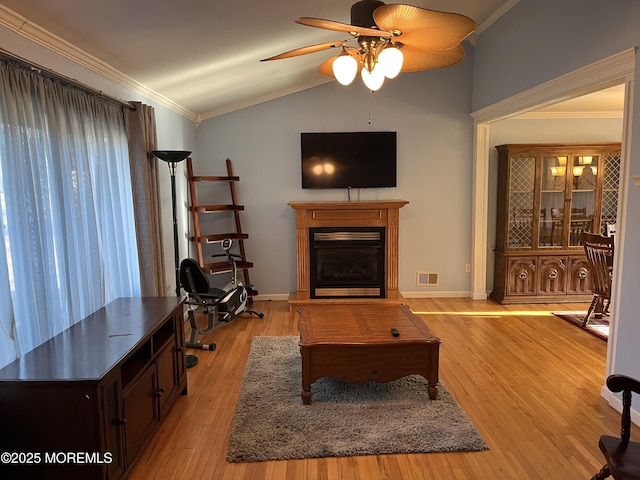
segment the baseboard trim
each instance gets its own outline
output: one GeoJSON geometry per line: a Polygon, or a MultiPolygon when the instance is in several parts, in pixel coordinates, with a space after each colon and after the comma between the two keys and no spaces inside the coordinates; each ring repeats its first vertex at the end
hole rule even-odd
{"type": "MultiPolygon", "coordinates": [[[[435,291],[431,292],[423,291],[414,291],[412,292],[401,292],[401,296],[405,298],[471,298],[471,291],[435,291]]],[[[252,298],[258,301],[289,301],[289,294],[260,294],[252,298]]],[[[475,300],[487,300],[486,296],[483,298],[472,298],[475,300]]]]}
{"type": "Polygon", "coordinates": [[[431,292],[425,291],[418,291],[406,292],[402,291],[402,296],[406,298],[460,298],[464,297],[469,298],[471,297],[471,291],[435,291],[431,292]]]}
{"type": "Polygon", "coordinates": [[[255,299],[253,300],[262,301],[288,301],[289,299],[289,294],[260,294],[251,298],[255,299]]]}

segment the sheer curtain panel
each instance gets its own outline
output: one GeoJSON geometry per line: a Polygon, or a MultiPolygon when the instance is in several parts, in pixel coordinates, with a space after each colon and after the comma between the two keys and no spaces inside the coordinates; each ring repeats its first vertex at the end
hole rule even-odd
{"type": "Polygon", "coordinates": [[[140,295],[140,286],[127,140],[121,106],[75,87],[64,84],[17,62],[0,59],[0,191],[3,240],[0,244],[0,364],[4,364],[52,337],[117,297],[140,295]]]}

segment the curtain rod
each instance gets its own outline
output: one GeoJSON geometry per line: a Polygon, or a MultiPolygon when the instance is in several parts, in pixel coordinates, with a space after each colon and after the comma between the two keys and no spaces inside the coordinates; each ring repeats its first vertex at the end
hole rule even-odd
{"type": "Polygon", "coordinates": [[[0,47],[0,56],[12,60],[17,61],[34,70],[47,75],[52,78],[69,84],[84,90],[89,93],[101,97],[103,97],[135,112],[136,108],[135,105],[129,102],[119,99],[64,75],[42,66],[24,58],[18,56],[0,47]]]}

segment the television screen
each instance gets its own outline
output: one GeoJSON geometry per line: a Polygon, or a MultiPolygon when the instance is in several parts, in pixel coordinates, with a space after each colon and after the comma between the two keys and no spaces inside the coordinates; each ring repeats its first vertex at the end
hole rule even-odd
{"type": "Polygon", "coordinates": [[[302,189],[397,187],[396,156],[396,132],[330,132],[328,133],[301,133],[302,175],[302,189]]]}

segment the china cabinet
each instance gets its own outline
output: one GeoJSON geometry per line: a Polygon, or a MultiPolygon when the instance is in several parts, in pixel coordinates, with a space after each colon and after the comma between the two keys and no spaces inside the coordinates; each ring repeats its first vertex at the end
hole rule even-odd
{"type": "Polygon", "coordinates": [[[590,274],[580,239],[582,231],[606,234],[615,230],[621,160],[621,143],[584,144],[509,144],[495,147],[499,152],[494,289],[491,296],[501,303],[590,302],[590,274]]]}

